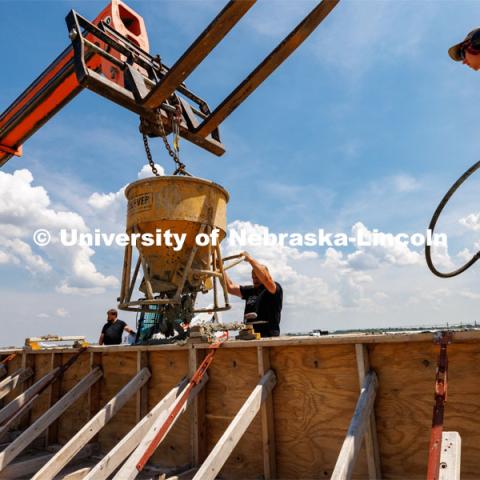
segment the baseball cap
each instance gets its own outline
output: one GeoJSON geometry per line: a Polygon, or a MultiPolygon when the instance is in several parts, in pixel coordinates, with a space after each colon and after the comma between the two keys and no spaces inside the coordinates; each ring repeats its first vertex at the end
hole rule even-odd
{"type": "Polygon", "coordinates": [[[466,44],[468,44],[477,33],[478,40],[476,39],[479,44],[478,47],[480,47],[480,28],[476,28],[467,34],[467,35],[463,41],[450,47],[448,51],[449,56],[455,61],[462,61],[464,57],[463,56],[462,52],[466,44]]]}

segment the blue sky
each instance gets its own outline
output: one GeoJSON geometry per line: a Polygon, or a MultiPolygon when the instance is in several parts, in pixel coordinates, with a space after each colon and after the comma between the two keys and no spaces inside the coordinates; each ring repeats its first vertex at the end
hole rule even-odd
{"type": "MultiPolygon", "coordinates": [[[[182,141],[182,156],[191,173],[221,183],[231,194],[228,216],[233,228],[268,229],[275,232],[310,232],[322,228],[335,232],[350,232],[352,227],[387,232],[423,232],[438,201],[454,180],[479,158],[480,140],[477,130],[480,75],[450,60],[446,50],[477,25],[478,1],[395,1],[343,0],[303,46],[224,123],[221,136],[228,152],[219,158],[182,141]]],[[[24,145],[24,157],[11,159],[0,171],[0,273],[0,288],[3,310],[0,344],[20,344],[26,336],[47,333],[97,335],[107,308],[116,303],[123,251],[99,247],[95,253],[40,249],[31,242],[31,233],[55,217],[53,224],[121,229],[124,216],[122,187],[135,180],[146,162],[136,116],[85,90],[24,145]]],[[[251,252],[267,263],[285,290],[284,331],[305,331],[314,328],[336,329],[475,321],[479,297],[476,267],[457,279],[444,280],[433,277],[425,266],[421,247],[391,250],[252,248],[251,252]]],[[[64,17],[72,7],[89,19],[103,9],[104,1],[4,1],[0,2],[0,46],[3,68],[0,78],[0,109],[4,110],[68,43],[64,17]]],[[[215,51],[189,78],[186,84],[214,107],[294,27],[316,2],[267,0],[258,3],[215,51]]],[[[128,1],[145,18],[152,53],[159,53],[165,63],[171,65],[223,6],[223,1],[128,1]]],[[[478,180],[473,179],[450,204],[438,228],[449,233],[449,251],[438,258],[445,267],[461,263],[478,239],[478,180]]],[[[174,168],[159,141],[152,141],[155,160],[170,174],[174,168]]],[[[233,274],[240,282],[249,278],[246,265],[233,274]]],[[[237,301],[229,319],[238,319],[242,304],[237,301]]]]}

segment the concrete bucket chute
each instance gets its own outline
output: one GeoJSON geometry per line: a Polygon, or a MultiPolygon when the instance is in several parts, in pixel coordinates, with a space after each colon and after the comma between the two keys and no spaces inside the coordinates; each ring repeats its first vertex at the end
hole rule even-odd
{"type": "MultiPolygon", "coordinates": [[[[223,275],[223,261],[219,244],[226,237],[226,210],[229,194],[222,186],[210,181],[190,176],[160,176],[137,181],[129,185],[125,192],[128,202],[126,234],[142,235],[136,243],[138,258],[132,274],[133,247],[129,244],[125,251],[119,309],[134,311],[162,311],[176,318],[191,317],[194,313],[207,310],[194,308],[196,293],[213,290],[213,307],[207,311],[228,310],[230,306],[223,275]],[[139,288],[145,297],[135,300],[132,297],[140,270],[144,273],[139,288]],[[217,240],[205,244],[198,241],[199,234],[213,235],[217,240]],[[218,303],[218,283],[223,291],[223,306],[218,303]],[[154,244],[145,244],[145,234],[150,234],[154,244]],[[165,244],[167,232],[170,239],[170,245],[165,244]]],[[[206,242],[206,235],[200,239],[206,242]]]]}

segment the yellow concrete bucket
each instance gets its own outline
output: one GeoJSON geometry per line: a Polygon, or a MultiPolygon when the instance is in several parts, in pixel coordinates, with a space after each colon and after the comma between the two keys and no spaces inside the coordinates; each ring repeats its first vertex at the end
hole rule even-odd
{"type": "Polygon", "coordinates": [[[209,234],[214,228],[218,229],[218,244],[226,237],[226,205],[229,199],[229,194],[224,188],[213,182],[195,177],[179,176],[162,176],[139,180],[129,185],[125,192],[128,201],[127,222],[127,233],[148,234],[160,239],[161,245],[156,244],[151,246],[137,245],[138,250],[148,266],[153,293],[171,292],[181,284],[184,273],[187,269],[187,285],[195,290],[205,288],[209,275],[201,271],[211,270],[210,256],[212,251],[212,246],[198,246],[197,235],[203,232],[209,234]],[[173,247],[165,245],[165,231],[185,238],[182,248],[178,249],[179,244],[172,238],[173,247]],[[192,261],[190,257],[196,245],[197,248],[192,261]],[[191,268],[188,268],[189,258],[191,262],[191,268]]]}

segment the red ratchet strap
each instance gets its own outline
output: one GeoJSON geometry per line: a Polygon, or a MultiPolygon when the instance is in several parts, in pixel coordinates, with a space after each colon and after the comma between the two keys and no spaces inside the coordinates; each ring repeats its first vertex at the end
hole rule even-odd
{"type": "Polygon", "coordinates": [[[183,392],[181,398],[177,403],[159,430],[136,466],[138,472],[142,471],[146,464],[153,454],[167,433],[169,428],[181,411],[188,398],[191,391],[201,380],[211,364],[215,354],[218,349],[228,338],[228,332],[226,332],[209,346],[209,352],[206,356],[201,364],[192,377],[189,383],[183,392]]]}
{"type": "Polygon", "coordinates": [[[452,332],[442,332],[435,340],[440,346],[440,350],[438,360],[435,383],[435,402],[433,410],[432,428],[431,432],[428,463],[427,480],[438,480],[439,474],[441,451],[441,446],[444,417],[444,409],[447,398],[447,378],[448,368],[447,345],[452,342],[453,337],[452,332]]]}

